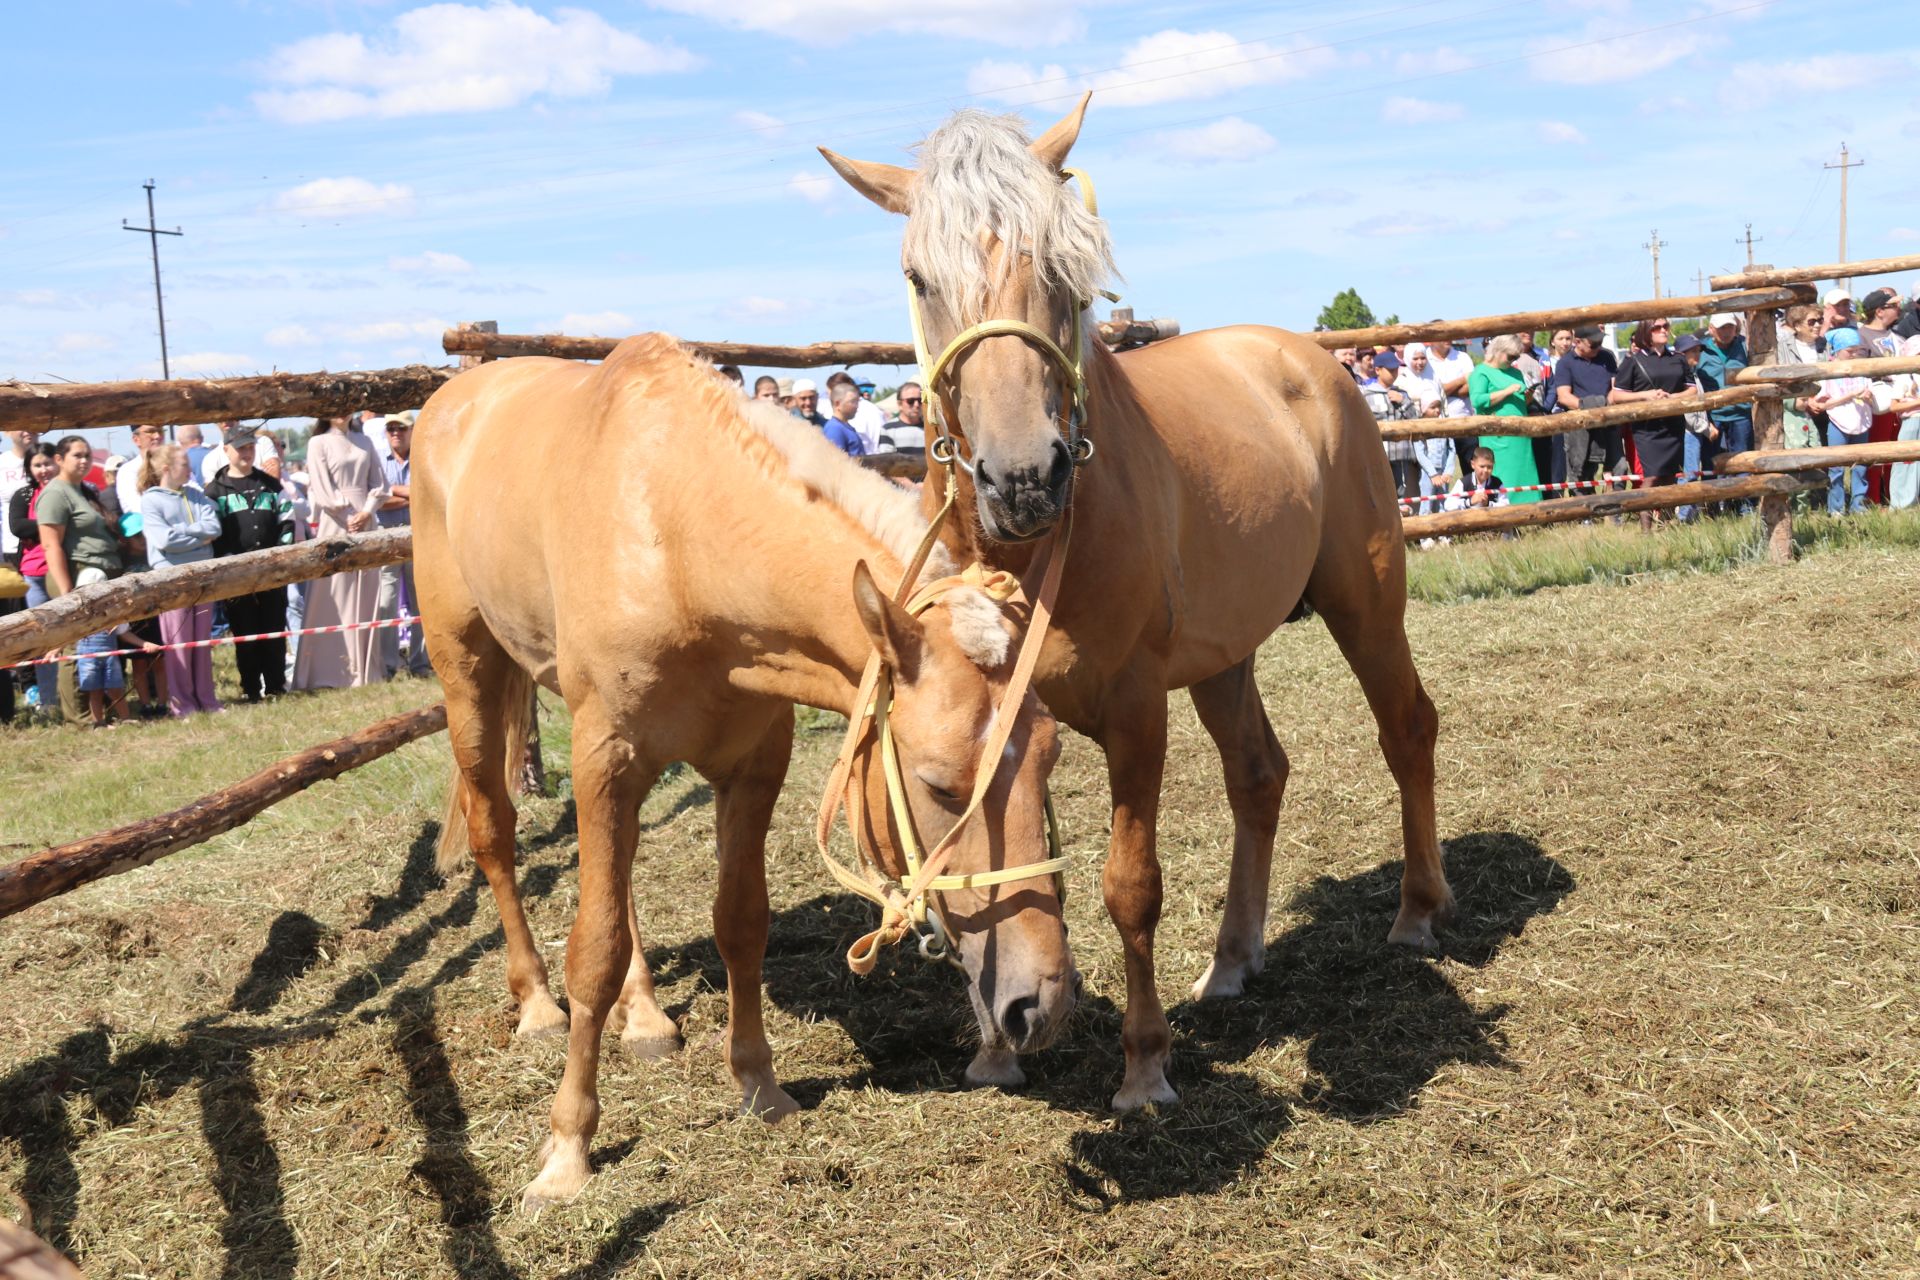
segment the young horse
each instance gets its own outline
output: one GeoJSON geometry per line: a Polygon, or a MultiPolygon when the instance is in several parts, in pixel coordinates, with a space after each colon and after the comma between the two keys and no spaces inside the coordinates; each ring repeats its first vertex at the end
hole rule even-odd
{"type": "MultiPolygon", "coordinates": [[[[1325,351],[1293,333],[1251,325],[1201,332],[1116,356],[1087,339],[1083,311],[1113,265],[1105,225],[1066,185],[1062,170],[1088,100],[1031,144],[1017,118],[963,110],[924,142],[918,170],[822,154],[853,187],[886,210],[907,215],[903,255],[918,331],[938,358],[927,382],[965,461],[955,480],[957,497],[976,518],[950,524],[955,555],[1019,572],[1071,503],[1072,549],[1036,683],[1051,712],[1105,748],[1114,821],[1102,889],[1124,949],[1128,1004],[1122,1027],[1127,1071],[1112,1104],[1121,1111],[1176,1098],[1165,1076],[1171,1033],[1154,985],[1153,939],[1163,897],[1154,833],[1167,741],[1167,691],[1186,687],[1222,758],[1235,831],[1226,905],[1212,963],[1193,986],[1198,999],[1238,994],[1263,965],[1272,850],[1288,765],[1254,686],[1253,656],[1260,643],[1303,604],[1319,612],[1365,691],[1401,798],[1405,858],[1401,905],[1389,939],[1427,949],[1453,909],[1436,834],[1433,791],[1437,717],[1414,668],[1404,629],[1404,554],[1399,514],[1377,427],[1351,379],[1325,351]]],[[[924,501],[939,503],[947,480],[932,466],[924,501]]]]}
{"type": "MultiPolygon", "coordinates": [[[[862,672],[877,649],[891,677],[890,721],[914,826],[944,837],[986,768],[993,766],[981,813],[961,830],[948,868],[955,873],[1012,870],[991,888],[951,887],[935,900],[954,934],[984,1038],[969,1077],[996,1081],[1018,1074],[1011,1055],[1048,1044],[1070,1011],[1078,988],[1053,883],[1017,870],[1046,860],[1045,783],[1058,752],[1055,725],[1031,692],[1002,710],[1015,635],[1001,607],[978,587],[948,580],[923,589],[934,602],[916,617],[875,586],[899,580],[925,528],[911,497],[844,458],[805,423],[746,401],[669,337],[629,338],[598,368],[552,359],[502,360],[463,374],[433,395],[415,427],[415,571],[430,651],[444,682],[457,779],[445,856],[465,839],[495,893],[507,940],[509,985],[522,1006],[521,1032],[565,1029],[518,897],[506,768],[529,707],[529,678],[563,695],[573,716],[572,762],[579,831],[580,902],[566,957],[573,1021],[542,1170],[524,1194],[529,1209],[574,1195],[587,1179],[601,1032],[616,999],[628,1012],[623,1039],[646,1052],[673,1047],[678,1031],[657,1005],[640,947],[632,874],[640,803],[669,762],[688,761],[714,786],[719,869],[713,928],[730,983],[726,1059],[748,1111],[775,1120],[795,1109],[775,1080],[762,1023],[760,977],[769,924],[763,841],[790,755],[793,701],[852,714],[862,672]],[[1005,750],[979,758],[995,716],[1013,718],[1005,750]]],[[[900,878],[899,830],[871,749],[857,762],[868,844],[900,878]]]]}

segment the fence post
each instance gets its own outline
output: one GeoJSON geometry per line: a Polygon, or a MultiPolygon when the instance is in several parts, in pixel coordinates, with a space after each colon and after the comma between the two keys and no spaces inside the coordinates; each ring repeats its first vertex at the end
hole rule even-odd
{"type": "MultiPolygon", "coordinates": [[[[1776,564],[1790,563],[1793,557],[1792,494],[1768,493],[1761,496],[1759,508],[1769,561],[1776,564]]],[[[1764,396],[1753,403],[1754,447],[1759,450],[1777,450],[1784,447],[1784,396],[1764,396]]],[[[1777,356],[1778,330],[1773,309],[1749,311],[1748,336],[1749,362],[1754,365],[1773,363],[1777,356]]],[[[1770,264],[1756,264],[1753,270],[1771,270],[1770,264]]]]}
{"type": "MultiPolygon", "coordinates": [[[[461,322],[456,324],[456,330],[471,331],[497,335],[499,331],[498,321],[461,322]]],[[[489,361],[494,358],[486,355],[462,353],[458,358],[458,367],[463,371],[489,361]]]]}

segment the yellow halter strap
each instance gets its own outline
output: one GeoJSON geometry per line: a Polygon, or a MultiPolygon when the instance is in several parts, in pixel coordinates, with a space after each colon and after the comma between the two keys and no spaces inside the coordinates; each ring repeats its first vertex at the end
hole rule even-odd
{"type": "MultiPolygon", "coordinates": [[[[925,375],[929,409],[938,433],[931,447],[934,459],[943,463],[956,461],[971,474],[971,464],[958,458],[953,435],[948,431],[941,383],[959,357],[985,339],[1002,336],[1018,337],[1037,349],[1060,373],[1066,388],[1061,409],[1067,441],[1077,467],[1093,457],[1093,444],[1080,433],[1085,421],[1087,393],[1084,369],[1085,315],[1091,300],[1075,300],[1069,349],[1063,349],[1052,336],[1035,326],[1015,319],[989,319],[963,329],[934,357],[930,356],[917,286],[908,280],[908,307],[917,360],[925,375]]],[[[1099,214],[1092,181],[1082,169],[1065,169],[1062,175],[1079,181],[1083,202],[1090,214],[1099,214]]],[[[1103,295],[1118,302],[1117,294],[1103,295]]]]}

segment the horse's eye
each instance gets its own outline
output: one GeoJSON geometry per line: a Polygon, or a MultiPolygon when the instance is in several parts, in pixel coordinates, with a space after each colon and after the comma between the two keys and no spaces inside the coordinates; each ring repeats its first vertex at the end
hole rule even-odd
{"type": "Polygon", "coordinates": [[[925,281],[915,269],[907,268],[905,274],[909,282],[916,292],[924,295],[926,291],[925,281]]]}
{"type": "Polygon", "coordinates": [[[936,800],[944,804],[954,805],[961,803],[961,797],[956,793],[929,781],[924,777],[920,777],[921,783],[936,800]]]}

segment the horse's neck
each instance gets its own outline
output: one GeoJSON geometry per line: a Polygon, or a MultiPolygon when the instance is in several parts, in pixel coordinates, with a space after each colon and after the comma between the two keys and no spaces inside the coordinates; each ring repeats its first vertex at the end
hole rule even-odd
{"type": "Polygon", "coordinates": [[[838,511],[819,501],[772,500],[745,487],[734,490],[742,499],[728,521],[736,550],[724,556],[718,571],[730,578],[711,593],[714,611],[732,624],[742,650],[734,679],[739,685],[757,693],[847,714],[873,645],[858,618],[851,593],[855,565],[864,559],[883,589],[891,590],[902,568],[889,551],[838,511]],[[789,548],[786,554],[769,554],[768,548],[789,548]]]}

